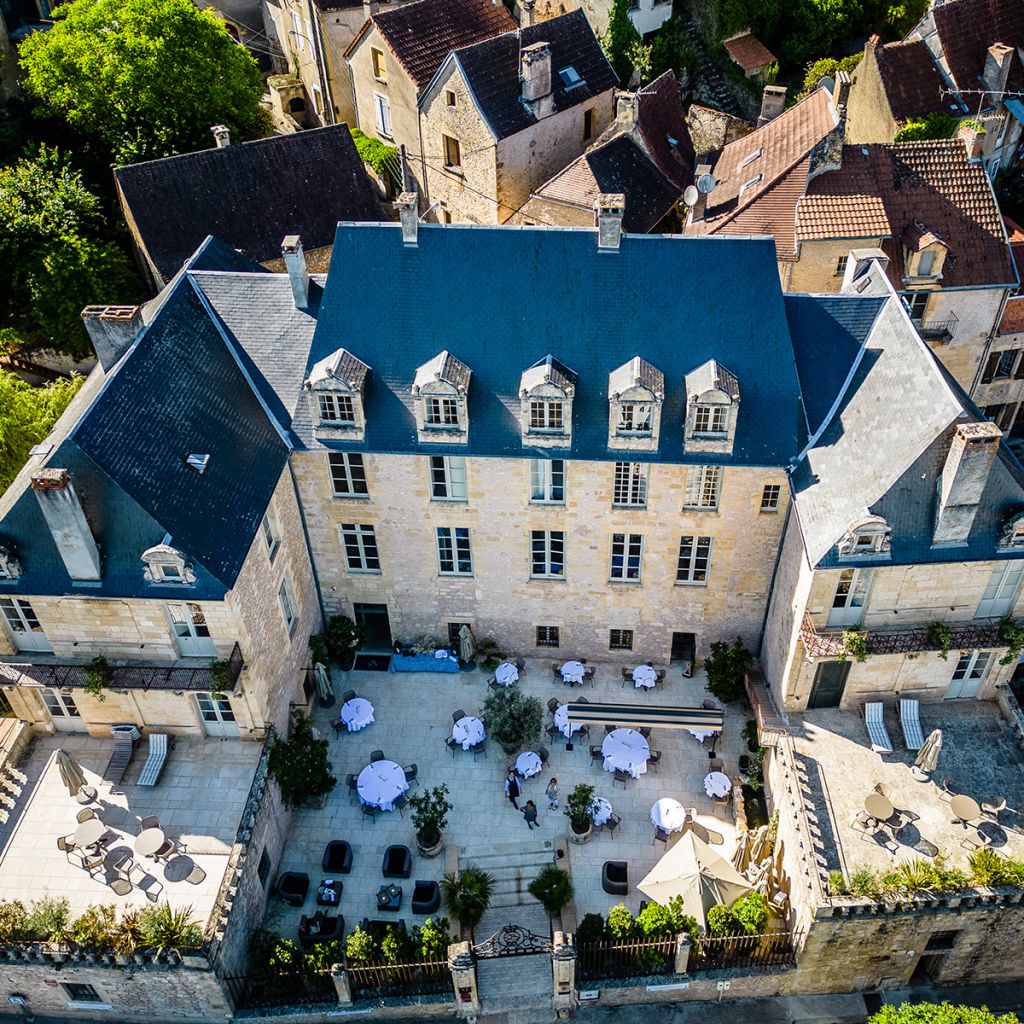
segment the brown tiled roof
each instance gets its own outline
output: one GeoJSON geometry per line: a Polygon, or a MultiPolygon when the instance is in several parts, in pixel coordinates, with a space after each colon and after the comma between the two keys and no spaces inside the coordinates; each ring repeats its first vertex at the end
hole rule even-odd
{"type": "Polygon", "coordinates": [[[766,65],[773,63],[777,59],[753,34],[746,33],[724,41],[724,45],[731,58],[747,73],[751,73],[766,65]]]}
{"type": "MultiPolygon", "coordinates": [[[[998,208],[981,163],[969,161],[962,141],[953,140],[843,147],[841,168],[815,176],[797,207],[797,240],[860,239],[876,236],[899,240],[917,219],[950,247],[942,272],[945,287],[1011,283],[1015,278],[998,208]]],[[[891,271],[896,280],[903,275],[902,245],[886,245],[893,260],[891,271]]]]}
{"type": "MultiPolygon", "coordinates": [[[[379,12],[371,20],[415,85],[420,89],[427,84],[450,52],[516,29],[516,23],[503,4],[487,0],[418,0],[395,10],[379,12]]],[[[369,26],[365,25],[346,52],[350,54],[369,26]]]]}
{"type": "Polygon", "coordinates": [[[691,183],[695,156],[680,98],[678,84],[673,72],[668,71],[654,81],[637,92],[637,128],[647,154],[666,178],[682,192],[691,183]]]}
{"type": "MultiPolygon", "coordinates": [[[[1019,0],[949,0],[932,8],[935,26],[950,73],[959,90],[977,89],[979,79],[984,69],[987,51],[990,46],[999,42],[1016,47],[1024,47],[1024,4],[1019,0]]],[[[1015,67],[1011,72],[1011,81],[1019,81],[1021,66],[1019,56],[1012,57],[1015,67]]]]}
{"type": "Polygon", "coordinates": [[[999,326],[998,333],[1003,334],[1024,333],[1024,296],[1019,296],[1008,300],[999,326]]]}
{"type": "Polygon", "coordinates": [[[930,112],[947,111],[950,101],[943,98],[941,92],[945,83],[926,44],[920,40],[898,42],[875,47],[875,55],[880,77],[893,117],[898,121],[921,117],[930,112]]]}

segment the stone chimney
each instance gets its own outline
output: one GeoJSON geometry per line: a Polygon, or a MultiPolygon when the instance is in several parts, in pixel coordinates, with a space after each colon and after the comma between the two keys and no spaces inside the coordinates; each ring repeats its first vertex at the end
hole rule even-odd
{"type": "Polygon", "coordinates": [[[977,122],[968,120],[961,123],[957,132],[957,137],[964,143],[968,158],[972,162],[977,162],[981,160],[984,143],[985,129],[977,122]]]}
{"type": "Polygon", "coordinates": [[[598,231],[598,248],[604,250],[618,250],[620,246],[625,203],[625,194],[617,194],[601,193],[595,203],[595,212],[598,231]]]}
{"type": "Polygon", "coordinates": [[[101,565],[98,549],[67,469],[47,467],[31,477],[31,485],[44,518],[69,575],[73,581],[94,582],[101,580],[101,565]]]}
{"type": "Polygon", "coordinates": [[[783,112],[787,90],[786,87],[773,85],[764,87],[761,108],[756,127],[761,127],[777,117],[783,112]]]}
{"type": "Polygon", "coordinates": [[[418,197],[416,192],[403,192],[399,196],[395,206],[398,211],[401,225],[403,243],[407,245],[416,245],[418,238],[418,197]]]}
{"type": "Polygon", "coordinates": [[[517,0],[516,5],[516,10],[520,29],[530,27],[536,23],[535,0],[517,0]]]}
{"type": "Polygon", "coordinates": [[[369,20],[378,13],[380,5],[380,0],[363,0],[362,4],[364,20],[369,20]]]}
{"type": "Polygon", "coordinates": [[[862,248],[851,250],[848,256],[841,291],[845,292],[853,290],[853,284],[869,269],[871,262],[877,262],[884,274],[890,262],[889,257],[879,248],[862,248]]]}
{"type": "Polygon", "coordinates": [[[626,127],[632,127],[637,123],[638,111],[637,93],[625,91],[619,91],[615,93],[616,103],[616,118],[618,123],[626,127]]]}
{"type": "Polygon", "coordinates": [[[971,422],[957,426],[937,487],[937,503],[933,533],[933,547],[941,547],[966,545],[989,474],[997,456],[1002,432],[993,422],[971,422]]]}
{"type": "Polygon", "coordinates": [[[109,372],[132,344],[143,326],[141,308],[137,306],[88,306],[83,310],[81,315],[99,361],[104,370],[109,372]]]}
{"type": "Polygon", "coordinates": [[[309,293],[310,279],[300,235],[289,235],[282,240],[282,254],[292,289],[294,304],[298,309],[307,309],[309,304],[309,293]]]}
{"type": "Polygon", "coordinates": [[[230,146],[230,133],[228,128],[221,124],[211,126],[211,131],[214,137],[217,148],[226,148],[230,146]]]}
{"type": "Polygon", "coordinates": [[[521,49],[520,56],[521,101],[538,121],[554,112],[554,97],[552,83],[552,59],[549,43],[539,42],[521,49]]]}
{"type": "Polygon", "coordinates": [[[849,96],[852,85],[852,80],[848,71],[841,70],[836,74],[835,86],[833,92],[833,102],[841,116],[845,111],[848,104],[849,96]]]}
{"type": "Polygon", "coordinates": [[[998,42],[988,48],[982,78],[983,84],[988,91],[994,95],[994,99],[1000,100],[1006,90],[1008,77],[1014,52],[1014,48],[1003,43],[998,42]]]}

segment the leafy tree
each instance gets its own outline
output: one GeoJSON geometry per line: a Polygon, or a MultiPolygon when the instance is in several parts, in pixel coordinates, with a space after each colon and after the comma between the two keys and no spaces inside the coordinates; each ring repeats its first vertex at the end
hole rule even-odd
{"type": "Polygon", "coordinates": [[[839,71],[846,71],[852,73],[863,57],[863,52],[839,59],[829,57],[816,59],[807,65],[802,89],[798,98],[806,97],[818,88],[821,79],[828,77],[835,80],[839,71]]]}
{"type": "Polygon", "coordinates": [[[738,637],[732,645],[719,641],[711,644],[711,651],[705,663],[707,679],[706,690],[723,702],[737,701],[743,695],[745,674],[754,662],[753,656],[743,643],[742,639],[738,637]]]}
{"type": "Polygon", "coordinates": [[[922,118],[906,120],[895,134],[895,142],[919,141],[951,138],[955,132],[959,123],[956,118],[942,112],[930,112],[922,118]]]}
{"type": "Polygon", "coordinates": [[[654,36],[650,46],[650,80],[654,80],[669,70],[677,72],[684,70],[691,76],[696,74],[700,61],[700,56],[680,16],[674,14],[654,36]]]}
{"type": "Polygon", "coordinates": [[[54,26],[48,31],[32,34],[19,47],[26,89],[46,106],[62,113],[69,123],[99,137],[121,164],[210,146],[209,126],[222,122],[240,139],[257,137],[269,131],[269,115],[261,108],[262,78],[253,56],[233,41],[226,28],[210,11],[201,11],[189,0],[76,0],[53,11],[54,26]]]}
{"type": "Polygon", "coordinates": [[[268,761],[268,773],[278,784],[284,804],[288,807],[297,807],[305,801],[325,794],[336,785],[337,780],[331,773],[331,767],[328,761],[328,741],[315,735],[310,719],[300,709],[295,709],[292,716],[291,735],[288,740],[280,740],[272,747],[268,761]]]}
{"type": "Polygon", "coordinates": [[[629,0],[613,0],[607,32],[602,42],[609,61],[619,80],[621,86],[627,89],[634,69],[630,54],[637,55],[637,47],[642,48],[642,41],[629,16],[629,0]]]}
{"type": "Polygon", "coordinates": [[[111,302],[136,293],[128,259],[118,247],[103,236],[108,231],[99,198],[86,188],[81,177],[58,152],[43,147],[38,153],[0,170],[0,346],[45,343],[78,356],[91,351],[80,317],[83,306],[99,301],[111,302]]]}
{"type": "Polygon", "coordinates": [[[943,1002],[939,1004],[925,1003],[915,1004],[905,1003],[899,1006],[885,1005],[868,1019],[868,1024],[1020,1024],[1018,1017],[1013,1013],[995,1015],[985,1007],[977,1008],[943,1002]]]}
{"type": "Polygon", "coordinates": [[[32,387],[12,372],[0,370],[0,494],[8,487],[27,459],[30,449],[43,440],[83,382],[84,378],[60,379],[43,387],[32,387]]]}

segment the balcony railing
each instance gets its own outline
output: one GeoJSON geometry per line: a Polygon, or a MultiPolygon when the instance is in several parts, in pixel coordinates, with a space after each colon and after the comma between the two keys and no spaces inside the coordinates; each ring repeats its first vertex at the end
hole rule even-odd
{"type": "MultiPolygon", "coordinates": [[[[917,626],[897,629],[859,631],[865,640],[869,654],[907,654],[941,650],[940,645],[930,638],[926,626],[917,626]]],[[[1009,646],[1001,637],[998,623],[950,625],[950,650],[998,649],[1009,646]]],[[[800,633],[807,657],[838,657],[847,654],[843,629],[818,631],[806,617],[800,633]]]]}
{"type": "Polygon", "coordinates": [[[918,320],[914,321],[919,333],[923,340],[941,343],[948,343],[954,337],[958,324],[958,317],[954,314],[950,314],[947,318],[939,320],[918,320]]]}
{"type": "MultiPolygon", "coordinates": [[[[109,666],[109,690],[206,691],[233,692],[245,664],[237,641],[227,661],[227,684],[221,679],[219,687],[215,682],[210,666],[186,667],[132,663],[109,666]]],[[[86,674],[90,666],[90,662],[64,662],[51,660],[44,663],[0,662],[0,685],[39,686],[57,688],[83,688],[86,684],[86,674]]]]}
{"type": "Polygon", "coordinates": [[[779,736],[787,734],[785,722],[780,715],[759,668],[754,666],[745,676],[745,688],[748,701],[754,712],[758,728],[759,743],[763,746],[774,747],[779,736]]]}

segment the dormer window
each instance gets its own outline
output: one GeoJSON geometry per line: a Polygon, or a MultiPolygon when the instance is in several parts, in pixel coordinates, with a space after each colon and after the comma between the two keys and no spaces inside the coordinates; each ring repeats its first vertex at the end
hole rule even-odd
{"type": "Polygon", "coordinates": [[[361,441],[365,434],[365,416],[363,402],[364,386],[370,367],[342,347],[314,365],[303,386],[309,396],[309,405],[315,436],[319,439],[342,439],[348,441],[361,441]]]}
{"type": "Polygon", "coordinates": [[[659,442],[661,408],[664,398],[664,375],[640,356],[635,357],[609,374],[609,426],[608,447],[614,449],[643,450],[656,450],[659,442]]]}
{"type": "Polygon", "coordinates": [[[696,452],[731,453],[734,445],[740,395],[737,377],[714,360],[709,360],[686,376],[687,411],[685,429],[685,450],[696,452]]]}
{"type": "Polygon", "coordinates": [[[891,527],[882,517],[871,515],[866,515],[852,522],[837,547],[840,558],[875,557],[889,554],[891,542],[891,527]]]}
{"type": "Polygon", "coordinates": [[[934,281],[941,278],[943,266],[948,252],[947,244],[920,221],[914,221],[908,227],[902,237],[904,253],[905,280],[908,284],[915,279],[934,281]]]}
{"type": "Polygon", "coordinates": [[[143,573],[145,582],[156,585],[172,585],[187,586],[195,583],[196,577],[193,565],[187,560],[183,552],[171,546],[171,537],[165,536],[162,542],[144,551],[141,557],[144,567],[143,573]]]}
{"type": "Polygon", "coordinates": [[[566,447],[571,444],[572,424],[572,402],[576,385],[576,373],[549,355],[524,371],[520,378],[521,424],[524,445],[535,446],[566,447]]]}
{"type": "Polygon", "coordinates": [[[446,349],[417,369],[412,390],[419,441],[425,443],[446,443],[465,444],[468,439],[468,392],[472,371],[446,349]]]}
{"type": "MultiPolygon", "coordinates": [[[[999,549],[1011,549],[1024,548],[1024,510],[1011,516],[1004,521],[998,544],[999,549]]],[[[0,561],[0,568],[2,568],[2,561],[0,561]]],[[[4,550],[0,548],[0,554],[4,550]]]]}
{"type": "Polygon", "coordinates": [[[22,574],[22,568],[20,562],[14,554],[11,548],[0,544],[0,580],[14,581],[20,578],[22,574]]]}

